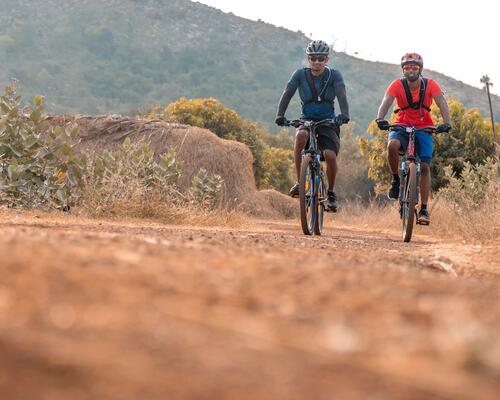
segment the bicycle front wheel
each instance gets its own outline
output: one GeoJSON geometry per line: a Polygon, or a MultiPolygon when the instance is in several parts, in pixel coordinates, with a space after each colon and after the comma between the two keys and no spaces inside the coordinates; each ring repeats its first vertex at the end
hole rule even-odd
{"type": "Polygon", "coordinates": [[[300,214],[302,230],[305,235],[312,235],[315,229],[316,224],[317,206],[316,196],[314,196],[315,174],[312,168],[311,169],[312,158],[310,154],[306,154],[302,159],[299,184],[299,194],[300,214]]]}
{"type": "Polygon", "coordinates": [[[403,234],[403,238],[404,242],[408,242],[411,240],[415,217],[416,195],[416,183],[417,179],[416,174],[416,164],[412,162],[408,166],[409,168],[408,173],[405,178],[404,187],[404,196],[402,200],[402,212],[403,234]]]}
{"type": "Polygon", "coordinates": [[[323,175],[320,173],[316,180],[319,187],[316,192],[316,196],[317,200],[316,205],[317,212],[316,217],[316,223],[314,231],[315,235],[321,235],[323,230],[324,213],[325,207],[324,203],[326,200],[326,188],[325,188],[323,175]]]}

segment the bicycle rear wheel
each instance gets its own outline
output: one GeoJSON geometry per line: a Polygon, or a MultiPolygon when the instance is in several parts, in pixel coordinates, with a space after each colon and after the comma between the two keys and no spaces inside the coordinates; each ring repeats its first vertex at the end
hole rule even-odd
{"type": "Polygon", "coordinates": [[[316,196],[317,200],[317,207],[316,222],[314,232],[317,235],[321,235],[323,230],[324,213],[325,209],[324,203],[326,200],[326,189],[324,183],[324,179],[321,173],[316,180],[319,185],[316,196]]]}
{"type": "Polygon", "coordinates": [[[410,162],[408,166],[409,168],[408,173],[405,178],[404,187],[404,197],[402,200],[402,212],[403,234],[403,238],[404,242],[408,242],[411,240],[415,217],[416,195],[416,166],[414,162],[410,162]]]}
{"type": "Polygon", "coordinates": [[[315,230],[317,210],[317,198],[314,196],[315,174],[311,166],[312,158],[310,154],[306,154],[302,159],[299,184],[299,194],[300,214],[302,230],[305,235],[312,235],[315,230]]]}

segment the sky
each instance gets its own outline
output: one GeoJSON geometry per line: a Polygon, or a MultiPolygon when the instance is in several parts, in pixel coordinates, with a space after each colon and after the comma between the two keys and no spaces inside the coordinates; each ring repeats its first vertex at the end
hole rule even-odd
{"type": "Polygon", "coordinates": [[[312,39],[321,39],[333,45],[334,50],[368,60],[387,62],[397,64],[403,55],[408,52],[416,52],[422,55],[425,67],[477,87],[481,87],[480,78],[485,74],[489,75],[492,83],[491,92],[500,95],[500,28],[495,27],[500,21],[500,2],[488,0],[478,0],[468,1],[466,7],[456,0],[430,0],[408,1],[383,0],[373,1],[349,0],[340,1],[326,0],[299,1],[291,0],[197,0],[200,2],[251,20],[260,20],[295,31],[300,30],[312,39]]]}

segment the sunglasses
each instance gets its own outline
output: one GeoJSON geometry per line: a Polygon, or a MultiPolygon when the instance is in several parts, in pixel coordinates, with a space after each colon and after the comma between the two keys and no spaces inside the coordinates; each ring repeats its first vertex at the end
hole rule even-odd
{"type": "Polygon", "coordinates": [[[414,71],[417,71],[421,68],[417,65],[406,65],[401,68],[405,71],[411,70],[414,71]]]}
{"type": "Polygon", "coordinates": [[[323,56],[309,56],[309,60],[310,60],[314,62],[316,61],[323,62],[325,61],[327,57],[323,56]]]}

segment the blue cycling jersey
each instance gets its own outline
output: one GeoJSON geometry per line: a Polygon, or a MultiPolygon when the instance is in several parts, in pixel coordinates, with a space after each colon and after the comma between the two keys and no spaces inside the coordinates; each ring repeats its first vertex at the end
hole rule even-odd
{"type": "Polygon", "coordinates": [[[342,75],[339,71],[326,67],[324,72],[318,77],[311,75],[317,94],[321,96],[321,101],[313,98],[313,94],[306,77],[306,68],[302,68],[295,71],[287,84],[287,89],[293,95],[298,88],[302,104],[302,113],[301,117],[305,119],[315,120],[330,119],[335,117],[334,102],[336,96],[335,89],[341,86],[345,85],[342,75]]]}

